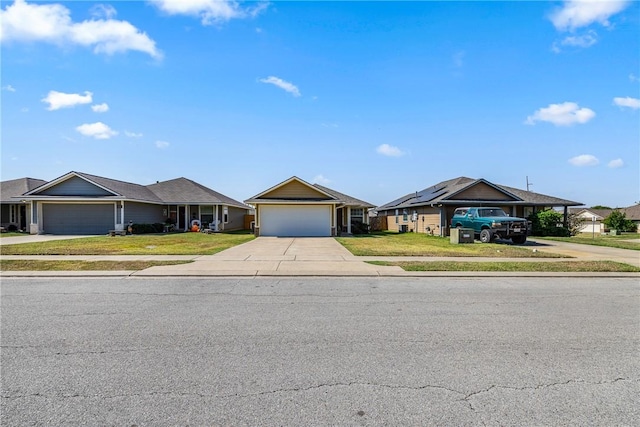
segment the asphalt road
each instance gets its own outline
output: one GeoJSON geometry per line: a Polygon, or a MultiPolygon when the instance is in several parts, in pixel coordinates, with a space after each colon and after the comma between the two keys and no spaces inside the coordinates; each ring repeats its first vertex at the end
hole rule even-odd
{"type": "Polygon", "coordinates": [[[640,285],[636,279],[480,278],[456,279],[431,278],[141,279],[33,279],[2,278],[1,286],[1,426],[166,426],[465,425],[638,425],[640,418],[640,285]]]}

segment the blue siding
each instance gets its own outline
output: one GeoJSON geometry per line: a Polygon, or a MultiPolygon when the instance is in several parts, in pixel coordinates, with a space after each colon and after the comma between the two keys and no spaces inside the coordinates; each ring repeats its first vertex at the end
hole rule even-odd
{"type": "Polygon", "coordinates": [[[52,187],[44,190],[38,194],[53,196],[113,196],[113,194],[88,182],[85,180],[78,177],[73,177],[52,187]]]}
{"type": "Polygon", "coordinates": [[[143,224],[164,223],[165,218],[163,215],[163,208],[167,208],[162,205],[147,204],[143,203],[125,202],[124,207],[124,224],[128,224],[130,220],[137,224],[143,224]]]}

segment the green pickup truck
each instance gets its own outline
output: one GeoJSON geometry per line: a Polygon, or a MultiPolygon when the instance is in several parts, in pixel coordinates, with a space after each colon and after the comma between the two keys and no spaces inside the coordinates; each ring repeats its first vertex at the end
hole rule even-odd
{"type": "Polygon", "coordinates": [[[473,229],[475,234],[482,243],[488,243],[498,238],[505,239],[511,239],[514,244],[522,244],[526,242],[527,234],[527,220],[523,218],[509,217],[501,208],[493,207],[464,207],[455,209],[451,222],[451,228],[468,228],[473,229]]]}

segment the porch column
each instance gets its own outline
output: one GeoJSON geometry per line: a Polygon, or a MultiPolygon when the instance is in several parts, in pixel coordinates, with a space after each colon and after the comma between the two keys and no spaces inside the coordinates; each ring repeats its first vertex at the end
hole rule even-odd
{"type": "Polygon", "coordinates": [[[118,230],[123,230],[124,228],[125,209],[125,205],[124,201],[120,201],[120,228],[116,223],[115,229],[118,230]]]}
{"type": "Polygon", "coordinates": [[[564,206],[564,215],[563,224],[564,228],[567,228],[568,226],[568,206],[564,206]]]}
{"type": "Polygon", "coordinates": [[[347,207],[347,233],[350,234],[351,234],[351,207],[347,207]]]}
{"type": "Polygon", "coordinates": [[[215,207],[215,214],[214,225],[214,229],[217,233],[219,230],[219,209],[219,205],[216,204],[215,207]]]}

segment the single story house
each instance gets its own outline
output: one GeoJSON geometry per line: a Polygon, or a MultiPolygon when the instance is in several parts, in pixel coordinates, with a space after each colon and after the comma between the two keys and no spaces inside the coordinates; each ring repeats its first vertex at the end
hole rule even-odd
{"type": "Polygon", "coordinates": [[[454,211],[457,207],[474,206],[492,206],[501,207],[508,215],[527,218],[531,213],[550,208],[564,208],[565,222],[568,215],[568,207],[584,205],[582,203],[558,198],[492,183],[484,179],[476,179],[465,177],[460,177],[441,182],[423,190],[408,194],[383,205],[376,209],[382,229],[404,232],[417,232],[445,236],[449,234],[450,221],[454,211]]]}
{"type": "Polygon", "coordinates": [[[579,231],[586,233],[604,233],[608,231],[602,221],[613,212],[613,209],[571,208],[569,212],[578,216],[584,221],[579,231]]]}
{"type": "Polygon", "coordinates": [[[625,214],[626,219],[630,220],[636,224],[637,228],[637,232],[639,232],[640,234],[640,204],[636,204],[636,205],[621,209],[625,214]]]}
{"type": "Polygon", "coordinates": [[[374,205],[317,184],[311,184],[294,176],[246,200],[245,203],[252,205],[255,209],[255,222],[254,231],[257,236],[333,236],[343,233],[351,234],[353,225],[356,221],[368,224],[369,220],[368,209],[374,207],[374,205]]]}
{"type": "MultiPolygon", "coordinates": [[[[111,230],[124,230],[129,222],[141,224],[166,223],[169,218],[178,230],[188,230],[193,220],[198,220],[203,228],[212,224],[215,231],[236,230],[245,228],[245,215],[249,214],[251,207],[186,178],[179,178],[150,185],[141,185],[73,171],[48,182],[41,181],[40,185],[18,194],[14,194],[12,200],[19,200],[20,205],[25,207],[25,218],[29,225],[28,231],[32,234],[106,234],[111,230]]],[[[5,197],[3,193],[3,205],[5,197]]]]}
{"type": "Polygon", "coordinates": [[[25,178],[4,181],[0,182],[0,226],[5,230],[18,230],[27,231],[29,228],[29,219],[31,215],[31,205],[20,196],[46,183],[43,179],[25,178]]]}

